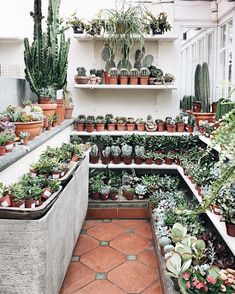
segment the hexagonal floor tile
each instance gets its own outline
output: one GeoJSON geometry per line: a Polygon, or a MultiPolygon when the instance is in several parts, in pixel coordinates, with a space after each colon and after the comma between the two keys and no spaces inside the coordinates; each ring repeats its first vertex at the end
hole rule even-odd
{"type": "Polygon", "coordinates": [[[146,223],[146,220],[113,220],[112,222],[116,224],[121,227],[126,228],[124,229],[131,228],[135,228],[141,225],[146,223]]]}
{"type": "Polygon", "coordinates": [[[73,252],[73,255],[77,255],[80,256],[85,253],[86,253],[95,248],[99,246],[99,241],[87,235],[83,234],[81,234],[78,239],[73,252]]]}
{"type": "Polygon", "coordinates": [[[163,292],[160,282],[155,282],[143,292],[141,293],[144,294],[163,294],[163,292]]]}
{"type": "Polygon", "coordinates": [[[101,241],[110,241],[117,237],[118,236],[123,233],[123,229],[116,225],[112,223],[101,223],[96,226],[89,229],[88,228],[87,234],[101,241]]]}
{"type": "Polygon", "coordinates": [[[139,236],[135,234],[126,234],[128,235],[123,235],[115,239],[110,242],[110,246],[127,255],[136,255],[145,249],[150,247],[150,241],[139,236]]]}
{"type": "Polygon", "coordinates": [[[97,272],[107,272],[112,269],[116,267],[125,261],[125,256],[121,253],[112,248],[108,247],[101,246],[89,252],[81,257],[80,262],[81,262],[97,272]]]}
{"type": "Polygon", "coordinates": [[[151,226],[149,223],[146,223],[142,225],[137,227],[135,230],[135,233],[143,237],[148,239],[152,239],[153,238],[151,226]]]}
{"type": "Polygon", "coordinates": [[[156,267],[157,263],[154,249],[155,248],[152,247],[148,248],[143,251],[137,256],[137,260],[149,266],[156,267]]]}
{"type": "Polygon", "coordinates": [[[69,294],[73,293],[89,283],[94,280],[96,275],[94,271],[79,262],[71,262],[68,269],[67,273],[62,286],[60,294],[69,294]]]}
{"type": "Polygon", "coordinates": [[[102,280],[96,280],[83,288],[77,292],[75,293],[78,294],[127,294],[119,288],[108,281],[102,280]]]}
{"type": "Polygon", "coordinates": [[[108,280],[109,280],[128,293],[139,293],[151,285],[157,278],[156,272],[153,268],[145,266],[145,265],[137,261],[128,261],[126,262],[115,269],[108,273],[108,280]]]}

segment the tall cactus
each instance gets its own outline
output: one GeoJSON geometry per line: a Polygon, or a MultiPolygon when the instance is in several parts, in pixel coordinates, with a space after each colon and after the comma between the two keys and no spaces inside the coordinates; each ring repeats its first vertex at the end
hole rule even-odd
{"type": "Polygon", "coordinates": [[[65,40],[64,30],[60,30],[59,23],[59,14],[60,0],[49,0],[48,7],[47,28],[47,32],[42,32],[42,20],[43,18],[41,10],[41,0],[34,0],[34,12],[30,13],[34,20],[34,37],[31,47],[28,38],[24,38],[24,43],[25,51],[24,49],[25,73],[26,78],[30,84],[31,90],[39,96],[51,96],[54,100],[56,97],[56,91],[63,88],[64,84],[66,83],[67,75],[68,53],[69,52],[70,40],[65,40]]]}
{"type": "Polygon", "coordinates": [[[202,107],[202,111],[205,112],[209,112],[210,110],[210,81],[208,65],[207,63],[203,63],[202,66],[202,84],[201,82],[202,90],[201,97],[202,107]]]}
{"type": "Polygon", "coordinates": [[[196,67],[195,73],[194,80],[195,97],[196,101],[200,101],[201,99],[201,93],[202,85],[201,87],[202,77],[202,68],[200,64],[199,63],[196,67]]]}

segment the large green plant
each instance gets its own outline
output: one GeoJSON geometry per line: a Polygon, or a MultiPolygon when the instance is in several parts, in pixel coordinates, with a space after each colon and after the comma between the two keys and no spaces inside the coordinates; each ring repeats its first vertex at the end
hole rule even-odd
{"type": "Polygon", "coordinates": [[[41,0],[34,0],[34,12],[31,12],[34,22],[34,35],[32,44],[30,46],[28,38],[23,39],[25,48],[24,55],[25,67],[25,74],[26,78],[30,84],[31,89],[39,96],[43,96],[50,97],[54,99],[56,98],[56,91],[63,88],[67,78],[67,71],[68,55],[70,40],[65,40],[64,30],[60,28],[59,14],[60,0],[49,0],[48,6],[47,27],[47,32],[42,32],[42,20],[43,18],[41,8],[41,0]]]}
{"type": "Polygon", "coordinates": [[[194,82],[195,95],[196,101],[201,101],[202,108],[202,112],[209,112],[210,110],[210,84],[209,71],[207,63],[203,63],[202,66],[199,63],[197,66],[195,71],[194,82]]]}

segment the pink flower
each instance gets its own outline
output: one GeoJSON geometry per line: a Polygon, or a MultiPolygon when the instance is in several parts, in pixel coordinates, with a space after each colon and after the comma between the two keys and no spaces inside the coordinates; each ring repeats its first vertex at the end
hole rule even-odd
{"type": "Polygon", "coordinates": [[[206,275],[206,272],[201,272],[202,277],[203,276],[206,275]]]}
{"type": "Polygon", "coordinates": [[[206,279],[208,283],[212,284],[212,285],[216,284],[216,279],[214,277],[210,276],[209,275],[206,279]]]}
{"type": "Polygon", "coordinates": [[[184,272],[183,275],[183,277],[185,280],[189,280],[190,276],[187,272],[184,272]]]}
{"type": "Polygon", "coordinates": [[[205,284],[200,282],[195,286],[197,288],[195,289],[200,289],[205,287],[205,284]]]}
{"type": "Polygon", "coordinates": [[[193,282],[194,280],[193,285],[195,286],[199,283],[201,282],[196,278],[193,278],[193,282]]]}
{"type": "Polygon", "coordinates": [[[191,285],[189,280],[186,284],[186,285],[188,289],[192,286],[191,285]]]}

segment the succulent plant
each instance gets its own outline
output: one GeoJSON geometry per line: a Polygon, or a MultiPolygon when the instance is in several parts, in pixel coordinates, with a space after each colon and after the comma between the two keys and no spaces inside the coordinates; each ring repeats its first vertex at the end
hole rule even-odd
{"type": "Polygon", "coordinates": [[[137,68],[133,68],[129,71],[131,72],[129,73],[131,77],[138,77],[139,76],[139,72],[137,68]]]}
{"type": "Polygon", "coordinates": [[[187,227],[185,227],[181,224],[179,223],[175,223],[172,228],[171,231],[170,236],[173,242],[176,243],[182,241],[182,239],[186,236],[187,232],[187,227]]]}
{"type": "Polygon", "coordinates": [[[143,67],[147,67],[147,68],[151,66],[154,60],[154,57],[151,55],[146,55],[143,60],[143,64],[142,62],[143,67]]]}
{"type": "Polygon", "coordinates": [[[122,151],[122,155],[125,157],[130,157],[132,153],[133,147],[129,145],[125,144],[124,144],[121,149],[122,151]]]}
{"type": "Polygon", "coordinates": [[[76,71],[77,69],[77,75],[80,76],[86,76],[86,69],[83,67],[77,67],[76,71]]]}
{"type": "Polygon", "coordinates": [[[93,144],[90,149],[90,155],[94,157],[97,157],[99,152],[98,146],[95,144],[93,144]]]}
{"type": "Polygon", "coordinates": [[[110,76],[114,77],[118,77],[119,73],[118,69],[114,67],[112,67],[111,69],[110,67],[109,74],[110,76]]]}
{"type": "Polygon", "coordinates": [[[121,150],[119,146],[111,146],[111,152],[114,157],[116,157],[120,156],[121,152],[121,150]]]}
{"type": "Polygon", "coordinates": [[[160,238],[159,241],[159,245],[162,246],[169,245],[171,242],[170,238],[166,236],[164,236],[160,238]]]}
{"type": "Polygon", "coordinates": [[[19,133],[19,137],[20,139],[24,139],[28,137],[29,137],[30,133],[26,131],[22,131],[19,133]]]}
{"type": "Polygon", "coordinates": [[[137,184],[135,188],[135,192],[136,194],[144,196],[147,192],[147,190],[146,186],[145,186],[141,184],[137,184]]]}
{"type": "Polygon", "coordinates": [[[142,67],[140,70],[140,76],[148,77],[150,74],[150,72],[148,68],[146,67],[142,67]]]}
{"type": "Polygon", "coordinates": [[[102,153],[103,157],[107,158],[108,157],[109,157],[111,152],[111,148],[108,146],[106,146],[105,149],[102,150],[102,153]]]}
{"type": "Polygon", "coordinates": [[[119,72],[120,77],[124,76],[125,77],[129,75],[128,70],[125,68],[121,68],[119,72]]]}
{"type": "Polygon", "coordinates": [[[174,75],[167,73],[165,73],[163,77],[163,81],[166,83],[172,83],[173,82],[175,78],[174,75]]]}
{"type": "Polygon", "coordinates": [[[145,153],[145,147],[143,146],[136,145],[135,148],[135,156],[141,158],[143,158],[145,153]]]}

